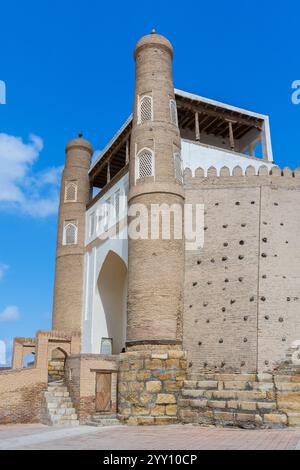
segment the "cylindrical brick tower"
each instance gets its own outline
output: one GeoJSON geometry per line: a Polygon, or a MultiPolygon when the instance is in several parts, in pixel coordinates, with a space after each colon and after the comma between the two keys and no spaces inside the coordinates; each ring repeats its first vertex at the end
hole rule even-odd
{"type": "MultiPolygon", "coordinates": [[[[178,125],[172,71],[173,48],[169,41],[163,36],[153,33],[144,37],[137,43],[134,54],[136,67],[133,125],[131,137],[129,208],[134,204],[143,204],[148,210],[150,227],[150,208],[152,204],[162,204],[175,205],[182,208],[184,197],[181,170],[181,143],[178,125]]],[[[174,239],[172,225],[171,230],[171,239],[163,239],[160,232],[159,239],[136,240],[129,238],[129,269],[127,345],[167,343],[175,344],[181,341],[181,329],[183,301],[184,248],[182,239],[174,239]]]]}
{"type": "Polygon", "coordinates": [[[66,160],[62,177],[58,223],[56,255],[56,262],[52,327],[56,330],[67,331],[81,331],[82,304],[83,294],[84,256],[85,224],[86,206],[90,196],[90,186],[88,173],[93,151],[91,144],[80,136],[67,143],[66,149],[66,160]]]}
{"type": "Polygon", "coordinates": [[[181,391],[186,375],[187,364],[186,355],[182,348],[182,322],[184,267],[184,244],[183,237],[174,236],[174,220],[170,208],[175,210],[179,233],[182,228],[184,195],[182,180],[181,145],[172,77],[172,64],[173,50],[169,40],[154,33],[141,38],[135,49],[136,77],[130,164],[128,206],[129,214],[129,227],[128,248],[129,252],[128,275],[127,340],[127,353],[120,354],[118,381],[118,411],[120,419],[129,424],[165,424],[178,422],[180,412],[178,405],[181,391]],[[136,224],[135,211],[138,218],[140,209],[142,216],[142,224],[148,217],[148,229],[141,229],[150,235],[152,230],[152,238],[142,239],[131,235],[131,223],[136,224]],[[171,222],[170,237],[163,235],[161,223],[158,232],[155,226],[150,228],[152,221],[163,218],[156,209],[164,205],[163,214],[169,213],[171,222]]]}

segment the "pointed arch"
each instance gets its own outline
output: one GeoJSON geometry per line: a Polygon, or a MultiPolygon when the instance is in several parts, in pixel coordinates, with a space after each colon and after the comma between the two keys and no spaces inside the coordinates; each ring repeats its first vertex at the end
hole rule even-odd
{"type": "MultiPolygon", "coordinates": [[[[117,253],[112,250],[109,250],[102,265],[97,281],[97,285],[104,313],[104,316],[106,324],[107,337],[112,339],[113,344],[112,345],[113,354],[119,354],[125,345],[126,337],[127,294],[127,267],[124,261],[117,253]]],[[[101,342],[101,338],[99,338],[99,343],[101,342]]]]}

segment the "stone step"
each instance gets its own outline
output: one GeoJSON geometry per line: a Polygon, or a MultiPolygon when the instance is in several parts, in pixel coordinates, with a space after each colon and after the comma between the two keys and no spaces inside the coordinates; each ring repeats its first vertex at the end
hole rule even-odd
{"type": "Polygon", "coordinates": [[[236,373],[238,374],[231,373],[233,374],[225,373],[209,373],[205,374],[201,373],[197,374],[198,373],[190,373],[187,378],[188,380],[197,381],[207,380],[218,381],[236,381],[253,382],[257,380],[257,378],[256,374],[242,374],[236,373]]]}
{"type": "Polygon", "coordinates": [[[288,425],[291,426],[300,426],[300,412],[289,412],[285,413],[287,414],[288,425]]]}
{"type": "Polygon", "coordinates": [[[259,414],[259,413],[241,411],[237,412],[226,410],[203,410],[202,412],[198,412],[187,410],[181,410],[180,414],[181,418],[184,423],[193,423],[211,425],[236,426],[245,428],[266,427],[284,427],[287,423],[287,415],[280,413],[259,414]]]}
{"type": "Polygon", "coordinates": [[[68,391],[66,386],[62,386],[50,387],[48,386],[47,392],[49,392],[53,394],[58,391],[61,392],[66,392],[68,391]]]}
{"type": "Polygon", "coordinates": [[[300,382],[285,382],[277,381],[275,380],[276,389],[281,392],[283,391],[296,392],[300,392],[300,382]]]}
{"type": "Polygon", "coordinates": [[[270,401],[274,401],[275,397],[274,392],[265,391],[245,390],[214,390],[192,389],[182,389],[182,398],[203,398],[221,400],[227,400],[250,401],[263,401],[267,400],[270,401]]]}
{"type": "Polygon", "coordinates": [[[51,418],[54,424],[55,423],[62,421],[70,421],[77,420],[77,414],[73,413],[75,414],[65,415],[51,415],[51,418]]]}
{"type": "Polygon", "coordinates": [[[272,412],[276,410],[276,402],[270,402],[248,401],[244,401],[230,400],[226,401],[218,400],[196,399],[190,399],[184,406],[180,403],[181,408],[188,408],[192,410],[198,409],[203,410],[204,408],[223,409],[227,409],[239,411],[241,410],[246,411],[256,411],[266,413],[272,412]]]}
{"type": "MultiPolygon", "coordinates": [[[[197,381],[186,380],[184,383],[184,388],[189,389],[219,390],[249,390],[268,391],[275,390],[273,382],[256,382],[234,381],[228,381],[224,382],[220,381],[197,381]]],[[[292,389],[292,387],[286,389],[292,389]]]]}
{"type": "Polygon", "coordinates": [[[67,408],[63,407],[64,408],[60,408],[52,410],[51,411],[52,416],[57,415],[72,415],[76,413],[76,412],[75,408],[69,407],[71,408],[67,408]]]}

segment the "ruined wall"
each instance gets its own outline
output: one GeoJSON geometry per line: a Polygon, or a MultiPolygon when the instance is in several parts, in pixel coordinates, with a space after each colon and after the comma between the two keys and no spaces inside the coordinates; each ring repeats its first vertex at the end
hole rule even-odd
{"type": "Polygon", "coordinates": [[[202,169],[198,169],[194,178],[188,170],[185,176],[186,203],[203,203],[205,214],[204,248],[197,252],[187,251],[185,265],[184,347],[188,352],[188,356],[193,373],[203,369],[229,370],[247,372],[272,369],[283,359],[292,341],[300,338],[300,320],[297,311],[300,295],[300,266],[297,245],[300,241],[299,223],[300,183],[299,172],[274,168],[271,175],[266,167],[261,167],[257,176],[253,167],[246,169],[246,176],[238,166],[231,176],[228,169],[223,168],[219,177],[213,167],[209,170],[208,177],[204,178],[202,169]]]}

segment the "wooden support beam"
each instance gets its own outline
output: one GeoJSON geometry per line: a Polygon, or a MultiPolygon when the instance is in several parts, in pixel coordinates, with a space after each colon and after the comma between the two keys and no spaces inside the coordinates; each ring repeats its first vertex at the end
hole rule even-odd
{"type": "Polygon", "coordinates": [[[107,165],[107,183],[109,183],[111,178],[110,177],[110,160],[108,160],[107,165]]]}
{"type": "Polygon", "coordinates": [[[199,119],[199,113],[197,112],[195,112],[195,137],[196,141],[200,141],[200,136],[199,119]]]}
{"type": "Polygon", "coordinates": [[[228,120],[229,136],[230,147],[233,151],[235,148],[234,136],[233,131],[233,123],[235,123],[235,121],[228,120]]]}
{"type": "Polygon", "coordinates": [[[127,164],[129,161],[129,139],[127,139],[126,142],[126,156],[125,163],[127,164]]]}

